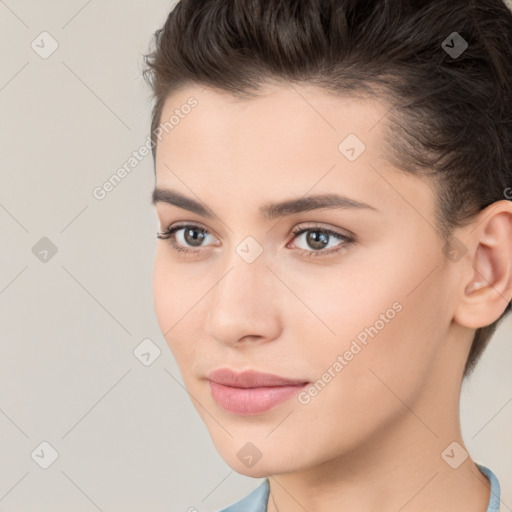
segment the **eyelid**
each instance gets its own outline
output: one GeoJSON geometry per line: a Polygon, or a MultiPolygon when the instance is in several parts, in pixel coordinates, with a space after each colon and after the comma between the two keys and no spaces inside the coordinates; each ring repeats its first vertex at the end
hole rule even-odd
{"type": "Polygon", "coordinates": [[[355,239],[356,235],[349,230],[330,226],[325,224],[321,222],[307,222],[298,224],[292,231],[292,233],[296,233],[301,231],[312,230],[316,228],[320,231],[328,232],[336,236],[342,237],[348,239],[355,239]]]}

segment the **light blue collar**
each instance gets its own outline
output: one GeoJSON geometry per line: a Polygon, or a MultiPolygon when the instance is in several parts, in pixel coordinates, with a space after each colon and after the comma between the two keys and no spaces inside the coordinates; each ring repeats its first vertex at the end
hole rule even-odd
{"type": "MultiPolygon", "coordinates": [[[[267,505],[270,489],[268,477],[249,494],[240,500],[218,512],[267,512],[267,505]]],[[[482,465],[475,463],[481,472],[487,477],[490,482],[491,487],[490,492],[490,497],[487,510],[486,512],[500,512],[501,492],[500,484],[495,474],[488,468],[482,465]]]]}

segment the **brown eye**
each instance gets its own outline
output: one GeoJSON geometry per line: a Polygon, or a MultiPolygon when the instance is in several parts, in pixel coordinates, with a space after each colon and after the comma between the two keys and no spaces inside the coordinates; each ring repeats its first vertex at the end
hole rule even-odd
{"type": "Polygon", "coordinates": [[[314,249],[321,250],[325,248],[329,241],[329,235],[321,231],[315,231],[311,230],[307,232],[306,242],[310,247],[314,249]]]}
{"type": "Polygon", "coordinates": [[[299,227],[292,233],[295,235],[294,239],[298,239],[303,238],[303,247],[299,247],[303,253],[309,256],[326,256],[336,254],[356,241],[353,237],[348,236],[326,228],[322,228],[318,226],[313,226],[306,228],[299,227]],[[330,244],[334,249],[328,248],[330,244]],[[306,237],[302,237],[305,233],[306,237]],[[327,248],[330,250],[325,250],[327,248]]]}
{"type": "Polygon", "coordinates": [[[195,227],[185,227],[184,230],[183,237],[186,243],[190,245],[195,247],[200,246],[205,238],[205,230],[199,229],[195,227]]]}
{"type": "Polygon", "coordinates": [[[161,233],[157,233],[157,238],[164,239],[169,239],[171,245],[177,252],[190,253],[196,253],[200,252],[198,248],[203,247],[203,242],[208,236],[212,236],[207,230],[199,226],[192,224],[188,224],[184,225],[179,225],[168,228],[167,230],[161,233]],[[195,250],[187,247],[195,247],[195,250]]]}

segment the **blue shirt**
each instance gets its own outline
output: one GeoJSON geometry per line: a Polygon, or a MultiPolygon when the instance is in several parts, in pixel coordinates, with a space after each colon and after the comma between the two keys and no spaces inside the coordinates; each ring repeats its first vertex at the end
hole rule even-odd
{"type": "MultiPolygon", "coordinates": [[[[267,503],[270,489],[268,477],[261,484],[248,495],[235,503],[219,511],[220,512],[267,512],[267,503]]],[[[479,464],[475,463],[482,473],[487,477],[490,482],[491,487],[490,492],[490,498],[486,512],[500,512],[501,490],[499,482],[495,474],[488,468],[479,464]]]]}

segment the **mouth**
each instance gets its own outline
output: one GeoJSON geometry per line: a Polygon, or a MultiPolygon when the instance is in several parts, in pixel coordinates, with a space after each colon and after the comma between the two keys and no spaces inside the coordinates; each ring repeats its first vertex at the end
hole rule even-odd
{"type": "Polygon", "coordinates": [[[240,415],[251,415],[260,414],[273,408],[289,399],[308,385],[308,381],[285,378],[277,375],[248,370],[241,373],[237,373],[227,368],[222,368],[210,372],[207,377],[209,383],[212,396],[219,406],[229,412],[240,415]]]}

